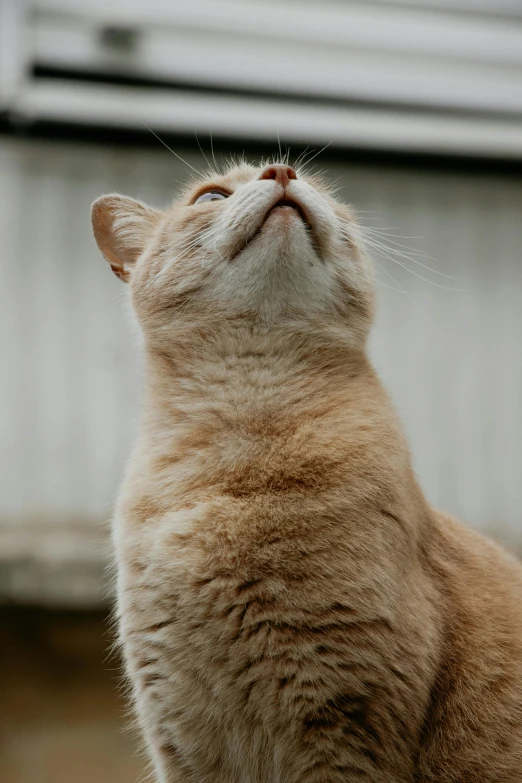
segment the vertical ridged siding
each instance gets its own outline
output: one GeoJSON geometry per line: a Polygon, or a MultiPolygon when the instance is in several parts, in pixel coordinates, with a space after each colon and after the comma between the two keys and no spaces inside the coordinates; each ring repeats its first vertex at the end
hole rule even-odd
{"type": "MultiPolygon", "coordinates": [[[[0,388],[1,460],[0,526],[96,524],[108,517],[136,422],[140,381],[139,353],[124,309],[125,290],[100,257],[90,233],[89,207],[94,197],[116,190],[161,205],[171,198],[187,170],[166,152],[0,139],[1,352],[3,369],[0,388]]],[[[399,408],[412,446],[416,470],[431,502],[522,549],[522,180],[493,176],[336,165],[331,167],[333,177],[341,175],[342,195],[361,210],[364,224],[393,227],[390,233],[419,239],[396,239],[433,257],[419,260],[459,280],[434,275],[412,264],[414,271],[440,285],[467,289],[464,293],[448,291],[429,284],[390,261],[375,256],[395,282],[378,268],[377,279],[387,286],[405,288],[411,297],[379,285],[380,309],[372,345],[376,365],[399,408]]],[[[190,153],[189,162],[200,166],[200,157],[190,153]]]]}

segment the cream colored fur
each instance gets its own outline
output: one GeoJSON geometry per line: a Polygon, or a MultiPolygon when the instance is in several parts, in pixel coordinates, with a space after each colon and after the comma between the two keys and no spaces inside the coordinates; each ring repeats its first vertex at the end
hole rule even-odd
{"type": "Polygon", "coordinates": [[[300,175],[286,184],[261,178],[262,168],[242,165],[198,181],[169,209],[160,213],[123,196],[105,196],[93,205],[93,227],[100,249],[120,277],[129,281],[132,302],[143,332],[146,356],[146,386],[142,426],[118,500],[113,529],[118,571],[119,630],[137,712],[160,783],[518,783],[522,778],[522,567],[499,547],[428,507],[411,469],[408,448],[393,409],[365,354],[374,305],[371,266],[357,240],[358,231],[350,210],[334,200],[322,182],[300,175]],[[229,195],[227,199],[193,204],[199,193],[217,188],[229,195]],[[291,206],[269,211],[283,195],[298,202],[311,230],[291,206]]]}

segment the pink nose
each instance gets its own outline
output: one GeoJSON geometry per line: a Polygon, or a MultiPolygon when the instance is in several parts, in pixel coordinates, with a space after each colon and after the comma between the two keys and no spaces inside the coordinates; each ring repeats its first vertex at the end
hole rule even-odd
{"type": "Polygon", "coordinates": [[[261,180],[273,179],[285,188],[292,179],[297,179],[297,175],[294,169],[285,164],[272,164],[265,167],[259,178],[261,180]]]}

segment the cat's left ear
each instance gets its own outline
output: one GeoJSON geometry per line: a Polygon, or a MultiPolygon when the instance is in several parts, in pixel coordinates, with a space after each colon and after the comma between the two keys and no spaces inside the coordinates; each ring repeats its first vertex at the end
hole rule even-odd
{"type": "Polygon", "coordinates": [[[111,194],[97,199],[92,206],[91,217],[94,236],[97,244],[102,254],[109,263],[113,272],[121,279],[126,282],[136,261],[142,253],[151,237],[158,223],[162,213],[131,198],[115,194],[111,194]]]}

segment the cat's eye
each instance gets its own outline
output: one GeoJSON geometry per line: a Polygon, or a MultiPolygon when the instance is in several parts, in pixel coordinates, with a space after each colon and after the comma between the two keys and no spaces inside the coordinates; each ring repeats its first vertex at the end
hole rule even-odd
{"type": "Polygon", "coordinates": [[[214,201],[226,199],[228,195],[218,190],[211,190],[201,194],[196,200],[193,204],[197,204],[209,201],[214,201]]]}

